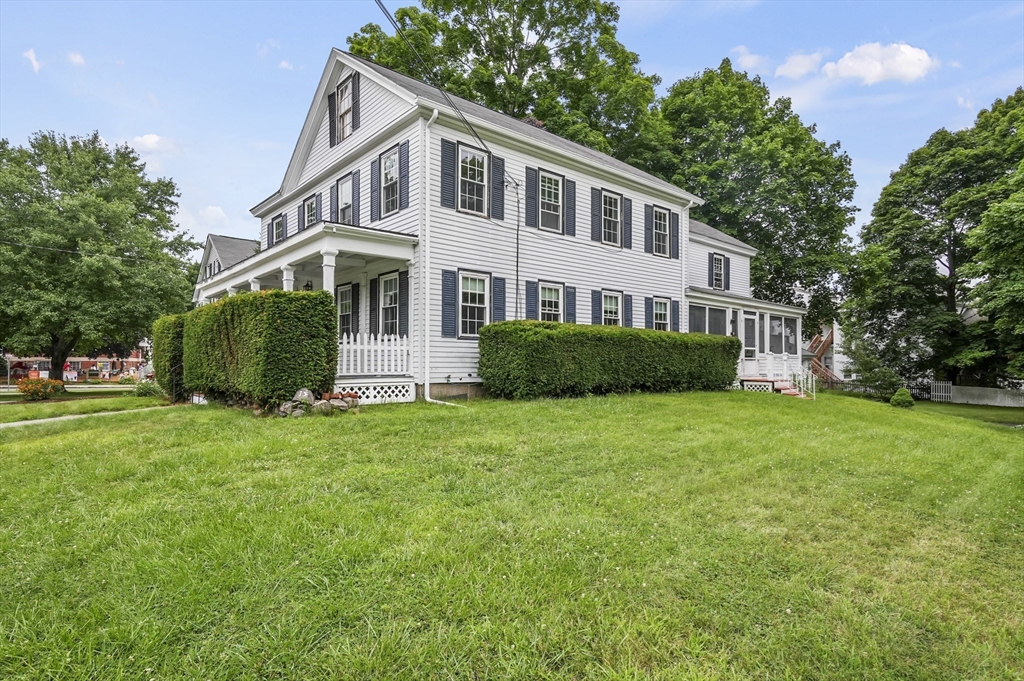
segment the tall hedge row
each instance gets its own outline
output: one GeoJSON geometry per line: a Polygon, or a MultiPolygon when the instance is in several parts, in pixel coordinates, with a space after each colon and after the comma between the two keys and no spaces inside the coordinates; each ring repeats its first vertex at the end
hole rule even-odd
{"type": "Polygon", "coordinates": [[[183,316],[182,350],[184,383],[188,392],[200,392],[212,399],[237,399],[259,405],[272,405],[288,399],[300,388],[306,387],[318,392],[330,390],[336,373],[337,337],[333,298],[326,292],[291,292],[269,290],[235,295],[196,309],[183,316]]]}
{"type": "Polygon", "coordinates": [[[187,392],[184,381],[182,344],[185,314],[163,316],[153,323],[153,363],[155,380],[172,400],[179,401],[185,399],[187,392]]]}
{"type": "Polygon", "coordinates": [[[687,334],[639,329],[529,321],[508,321],[488,325],[481,328],[479,373],[490,394],[506,398],[566,397],[641,390],[654,392],[723,389],[734,383],[741,346],[738,338],[697,333],[687,334]]]}

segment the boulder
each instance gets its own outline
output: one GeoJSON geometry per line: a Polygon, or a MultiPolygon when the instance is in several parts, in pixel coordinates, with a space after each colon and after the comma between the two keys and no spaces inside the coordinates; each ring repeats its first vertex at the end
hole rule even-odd
{"type": "Polygon", "coordinates": [[[358,398],[352,397],[347,397],[343,399],[349,407],[352,408],[358,407],[359,403],[358,398]]]}
{"type": "Polygon", "coordinates": [[[291,413],[296,406],[294,402],[290,401],[286,401],[279,406],[278,410],[282,413],[286,415],[291,413]]]}
{"type": "Polygon", "coordinates": [[[325,415],[331,415],[333,412],[333,406],[329,401],[321,400],[315,403],[312,408],[311,413],[325,415]]]}
{"type": "Polygon", "coordinates": [[[330,400],[330,404],[335,408],[342,411],[348,410],[349,406],[345,400],[336,398],[330,400]]]}
{"type": "Polygon", "coordinates": [[[289,418],[296,418],[304,416],[305,412],[302,408],[297,408],[292,410],[289,414],[289,418]]]}
{"type": "Polygon", "coordinates": [[[308,388],[303,388],[298,390],[293,398],[293,401],[303,403],[309,405],[313,405],[315,401],[315,396],[308,388]]]}

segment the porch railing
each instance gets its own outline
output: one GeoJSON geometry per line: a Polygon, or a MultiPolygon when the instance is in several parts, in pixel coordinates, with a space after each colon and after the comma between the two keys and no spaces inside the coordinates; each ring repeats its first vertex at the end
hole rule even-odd
{"type": "Polygon", "coordinates": [[[378,376],[407,375],[411,373],[410,350],[410,342],[408,336],[357,334],[343,334],[339,341],[338,364],[337,375],[342,376],[356,376],[363,375],[378,376]]]}

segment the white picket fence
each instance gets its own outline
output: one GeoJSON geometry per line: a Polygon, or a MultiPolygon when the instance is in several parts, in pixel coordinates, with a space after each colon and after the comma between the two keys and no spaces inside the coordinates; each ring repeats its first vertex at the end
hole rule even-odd
{"type": "Polygon", "coordinates": [[[343,334],[339,342],[337,375],[342,376],[382,376],[407,375],[411,374],[410,343],[408,336],[357,334],[343,334]]]}
{"type": "Polygon", "coordinates": [[[932,381],[930,399],[934,402],[952,402],[952,383],[949,381],[932,381]]]}

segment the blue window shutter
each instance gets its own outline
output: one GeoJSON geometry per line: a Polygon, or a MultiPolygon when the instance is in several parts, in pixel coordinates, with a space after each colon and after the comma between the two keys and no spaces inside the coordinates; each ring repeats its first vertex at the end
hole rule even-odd
{"type": "Polygon", "coordinates": [[[330,186],[329,203],[329,221],[333,223],[338,223],[338,187],[336,182],[330,186]]]}
{"type": "Polygon", "coordinates": [[[645,204],[644,209],[644,253],[653,253],[653,206],[649,204],[645,204]]]}
{"type": "Polygon", "coordinates": [[[379,159],[374,159],[371,163],[370,194],[371,205],[370,208],[370,219],[371,223],[379,220],[379,165],[380,167],[379,159]]]}
{"type": "Polygon", "coordinates": [[[601,325],[603,321],[602,312],[603,312],[602,305],[603,302],[601,290],[592,290],[592,325],[601,325]]]}
{"type": "Polygon", "coordinates": [[[724,257],[724,290],[730,290],[730,263],[731,259],[728,257],[724,257]]]}
{"type": "Polygon", "coordinates": [[[379,306],[378,302],[379,296],[379,281],[377,277],[370,279],[369,308],[369,326],[368,333],[375,336],[378,335],[378,322],[379,306]]]}
{"type": "Polygon", "coordinates": [[[351,286],[351,295],[352,301],[351,308],[352,328],[355,333],[359,333],[359,310],[361,302],[359,294],[360,288],[360,283],[353,283],[351,286]]]}
{"type": "Polygon", "coordinates": [[[505,321],[506,317],[506,282],[505,278],[499,277],[492,277],[492,307],[491,322],[505,321]]]}
{"type": "Polygon", "coordinates": [[[273,236],[273,218],[267,223],[267,248],[271,247],[274,243],[273,236]]]}
{"type": "Polygon", "coordinates": [[[538,207],[537,195],[538,191],[538,171],[534,168],[526,167],[526,174],[525,203],[525,218],[524,223],[526,227],[537,227],[538,207]]]}
{"type": "Polygon", "coordinates": [[[318,222],[323,221],[322,212],[322,193],[317,193],[315,198],[316,218],[318,222]]]}
{"type": "Polygon", "coordinates": [[[623,294],[623,305],[624,309],[623,320],[623,325],[628,328],[632,328],[633,324],[632,296],[628,294],[623,294]]]}
{"type": "Polygon", "coordinates": [[[353,226],[359,226],[360,222],[360,170],[355,170],[352,174],[352,217],[351,222],[353,226]]]}
{"type": "Polygon", "coordinates": [[[442,309],[441,324],[441,336],[452,338],[457,337],[458,318],[457,301],[457,272],[449,270],[441,270],[441,305],[442,309]]]}
{"type": "Polygon", "coordinates": [[[503,157],[491,156],[491,189],[490,212],[493,219],[500,220],[504,220],[504,172],[505,162],[503,157]]]}
{"type": "Polygon", "coordinates": [[[565,178],[564,182],[565,204],[565,235],[575,237],[576,217],[576,182],[565,178]]]}
{"type": "Polygon", "coordinates": [[[287,217],[287,213],[282,215],[282,224],[283,240],[287,238],[288,234],[287,217]]]}
{"type": "Polygon", "coordinates": [[[680,329],[680,301],[672,299],[671,302],[671,330],[678,333],[680,329]]]}
{"type": "Polygon", "coordinates": [[[602,234],[602,191],[598,188],[592,188],[591,207],[591,239],[600,243],[602,234]]]}
{"type": "Polygon", "coordinates": [[[652,297],[644,297],[644,311],[645,319],[644,328],[649,329],[654,329],[654,310],[653,305],[654,301],[652,297]]]}
{"type": "Polygon", "coordinates": [[[566,323],[576,323],[576,291],[575,287],[565,286],[565,319],[566,323]]]}
{"type": "Polygon", "coordinates": [[[400,337],[406,337],[409,333],[409,289],[408,270],[403,270],[398,273],[399,302],[398,311],[398,328],[400,337]]]}
{"type": "Polygon", "coordinates": [[[399,147],[399,210],[407,209],[409,205],[409,141],[403,141],[399,147]]]}
{"type": "Polygon", "coordinates": [[[440,205],[445,208],[456,209],[456,184],[457,148],[454,142],[442,138],[440,148],[441,163],[440,176],[440,205]]]}
{"type": "Polygon", "coordinates": [[[708,281],[707,286],[712,289],[714,285],[714,253],[708,252],[708,281]]]}
{"type": "Polygon", "coordinates": [[[539,320],[538,303],[538,282],[529,280],[525,282],[526,300],[526,319],[539,320]]]}
{"type": "Polygon", "coordinates": [[[337,141],[337,120],[336,97],[336,93],[332,92],[328,96],[329,137],[329,146],[332,147],[336,145],[337,141]]]}
{"type": "Polygon", "coordinates": [[[622,221],[623,237],[622,242],[624,248],[631,249],[632,245],[632,206],[631,199],[624,197],[622,199],[622,221]]]}
{"type": "Polygon", "coordinates": [[[679,214],[673,211],[670,215],[670,255],[672,259],[679,259],[680,255],[680,241],[679,218],[679,214]]]}
{"type": "Polygon", "coordinates": [[[297,231],[302,231],[305,227],[305,212],[304,201],[299,204],[297,212],[297,231]]]}
{"type": "Polygon", "coordinates": [[[353,74],[351,84],[352,110],[352,128],[353,132],[360,127],[360,74],[357,72],[353,74]]]}

